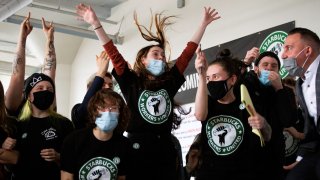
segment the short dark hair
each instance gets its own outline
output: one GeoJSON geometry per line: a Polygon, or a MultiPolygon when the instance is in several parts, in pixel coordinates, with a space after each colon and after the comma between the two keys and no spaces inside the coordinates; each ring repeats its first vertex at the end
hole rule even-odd
{"type": "Polygon", "coordinates": [[[298,27],[296,28],[295,28],[290,31],[289,31],[288,35],[299,34],[301,35],[302,39],[306,40],[307,41],[312,42],[316,44],[319,49],[320,45],[320,40],[318,35],[314,32],[306,28],[298,27]]]}
{"type": "Polygon", "coordinates": [[[261,53],[255,61],[254,64],[256,66],[260,65],[259,64],[261,59],[265,57],[269,57],[273,58],[277,61],[278,65],[278,69],[280,70],[280,60],[278,56],[274,52],[270,51],[266,51],[262,53],[261,53]]]}

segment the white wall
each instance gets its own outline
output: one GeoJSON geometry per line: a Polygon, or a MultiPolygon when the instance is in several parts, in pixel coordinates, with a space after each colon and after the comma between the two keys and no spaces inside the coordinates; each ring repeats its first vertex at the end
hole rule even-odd
{"type": "MultiPolygon", "coordinates": [[[[127,12],[120,33],[125,36],[124,43],[117,46],[123,57],[133,65],[135,57],[138,50],[149,43],[143,40],[134,25],[132,16],[133,10],[137,11],[140,23],[149,18],[150,7],[154,12],[159,12],[164,10],[167,15],[177,15],[176,23],[169,29],[167,35],[171,45],[171,58],[175,59],[185,46],[186,42],[190,39],[197,27],[202,16],[203,6],[211,6],[217,9],[222,18],[217,21],[212,23],[207,29],[201,43],[204,49],[226,42],[257,32],[265,29],[292,21],[296,21],[296,26],[305,27],[314,31],[320,36],[320,25],[317,20],[320,15],[319,6],[320,8],[320,0],[237,0],[226,0],[222,1],[218,0],[186,0],[185,7],[180,9],[176,7],[176,1],[172,0],[147,0],[136,0],[141,2],[134,6],[131,1],[126,2],[115,9],[111,20],[121,20],[123,13],[121,9],[127,12]],[[117,11],[121,11],[118,15],[117,11]]],[[[90,74],[96,71],[95,60],[95,55],[100,53],[102,47],[99,42],[92,40],[83,41],[71,68],[70,96],[69,111],[75,103],[81,102],[86,90],[86,80],[90,74]]],[[[104,25],[105,30],[114,29],[114,27],[108,27],[108,25],[104,25]]],[[[61,102],[62,104],[64,99],[67,105],[68,100],[64,98],[61,102]]]]}

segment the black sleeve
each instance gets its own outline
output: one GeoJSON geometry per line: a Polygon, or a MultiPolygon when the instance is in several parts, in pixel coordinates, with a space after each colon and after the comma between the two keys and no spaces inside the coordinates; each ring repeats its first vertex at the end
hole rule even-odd
{"type": "Polygon", "coordinates": [[[72,133],[68,136],[65,139],[62,145],[62,147],[60,157],[61,170],[74,174],[75,177],[78,174],[75,174],[76,164],[76,159],[77,161],[75,150],[76,147],[75,142],[75,133],[76,132],[72,133]]]}
{"type": "Polygon", "coordinates": [[[86,127],[88,120],[87,115],[88,117],[88,112],[87,108],[89,101],[91,98],[91,97],[95,95],[95,93],[101,89],[103,85],[104,81],[104,79],[96,75],[91,86],[88,90],[81,104],[75,105],[72,110],[72,117],[71,115],[72,122],[73,122],[76,129],[80,129],[86,127]]]}
{"type": "Polygon", "coordinates": [[[281,123],[283,127],[287,127],[294,126],[298,119],[298,114],[297,107],[293,90],[285,86],[284,87],[284,88],[277,91],[276,94],[276,101],[275,106],[276,104],[276,109],[278,110],[279,120],[281,120],[281,123]]]}

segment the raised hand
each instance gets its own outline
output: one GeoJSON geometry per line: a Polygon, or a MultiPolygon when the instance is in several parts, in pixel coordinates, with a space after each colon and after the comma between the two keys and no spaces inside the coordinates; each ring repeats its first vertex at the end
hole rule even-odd
{"type": "Polygon", "coordinates": [[[81,3],[82,4],[77,5],[76,8],[76,12],[79,16],[78,15],[78,19],[86,22],[94,27],[97,27],[101,25],[99,20],[94,11],[90,6],[85,5],[81,3]]]}
{"type": "Polygon", "coordinates": [[[211,9],[211,7],[204,7],[204,12],[203,17],[202,24],[207,26],[209,24],[213,21],[214,21],[221,18],[218,14],[219,13],[215,10],[217,9],[211,9]]]}
{"type": "Polygon", "coordinates": [[[250,65],[259,55],[259,48],[255,47],[251,48],[253,49],[248,50],[244,59],[244,63],[247,65],[250,65]]]}
{"type": "Polygon", "coordinates": [[[54,31],[54,27],[52,22],[51,22],[48,24],[46,23],[44,18],[42,18],[42,25],[43,31],[45,34],[48,40],[53,41],[54,35],[53,37],[54,31]]]}
{"type": "Polygon", "coordinates": [[[30,19],[31,13],[29,12],[28,16],[25,18],[21,24],[20,31],[20,35],[24,37],[25,38],[29,35],[33,28],[33,27],[30,22],[30,19]]]}
{"type": "Polygon", "coordinates": [[[195,69],[197,70],[198,74],[200,74],[205,75],[208,65],[207,66],[207,61],[204,54],[201,50],[201,45],[199,45],[196,51],[196,56],[197,54],[195,62],[195,69]]]}
{"type": "Polygon", "coordinates": [[[281,83],[281,78],[278,72],[274,71],[270,71],[270,73],[268,79],[270,80],[271,84],[276,91],[280,89],[283,89],[282,82],[281,83]]]}
{"type": "Polygon", "coordinates": [[[102,51],[99,57],[97,55],[96,58],[96,62],[98,69],[98,70],[96,75],[102,77],[102,79],[105,75],[108,69],[109,65],[109,63],[110,59],[105,51],[102,51]]]}

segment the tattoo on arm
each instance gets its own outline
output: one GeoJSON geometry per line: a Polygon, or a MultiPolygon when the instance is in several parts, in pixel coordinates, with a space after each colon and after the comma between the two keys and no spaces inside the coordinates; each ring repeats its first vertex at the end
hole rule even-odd
{"type": "Polygon", "coordinates": [[[12,74],[15,74],[19,72],[18,67],[19,64],[20,66],[23,62],[23,58],[17,54],[13,61],[12,68],[12,74]]]}
{"type": "Polygon", "coordinates": [[[47,71],[54,70],[56,66],[56,59],[55,48],[53,42],[54,41],[50,41],[48,49],[48,53],[46,57],[45,58],[45,65],[44,63],[43,71],[47,71]]]}

